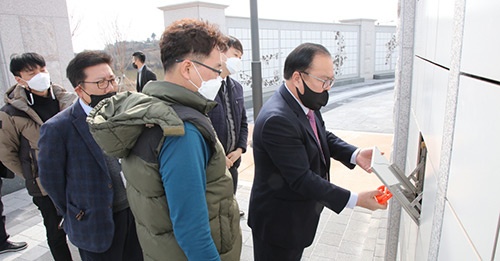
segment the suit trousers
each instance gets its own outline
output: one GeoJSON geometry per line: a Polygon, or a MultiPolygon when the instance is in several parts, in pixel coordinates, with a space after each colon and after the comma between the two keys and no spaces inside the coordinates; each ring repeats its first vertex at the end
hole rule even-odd
{"type": "Polygon", "coordinates": [[[1,192],[2,184],[3,182],[1,177],[0,179],[0,248],[6,242],[9,236],[6,231],[5,224],[5,217],[3,214],[4,206],[1,200],[1,192]]]}
{"type": "Polygon", "coordinates": [[[43,222],[46,229],[46,233],[48,245],[50,249],[52,255],[55,261],[64,260],[72,260],[71,253],[68,246],[67,241],[66,234],[63,229],[59,229],[59,225],[63,217],[59,215],[51,199],[47,196],[37,196],[32,199],[34,204],[37,206],[41,213],[43,218],[43,222]]]}
{"type": "Polygon", "coordinates": [[[299,249],[288,249],[275,245],[269,243],[259,238],[252,232],[253,237],[254,255],[254,260],[257,261],[300,261],[304,250],[303,248],[299,249]]]}
{"type": "Polygon", "coordinates": [[[143,261],[143,255],[137,235],[135,221],[130,208],[126,208],[126,209],[113,214],[113,217],[115,228],[113,239],[111,246],[108,250],[102,253],[97,253],[84,250],[79,248],[79,250],[82,261],[143,261]]]}

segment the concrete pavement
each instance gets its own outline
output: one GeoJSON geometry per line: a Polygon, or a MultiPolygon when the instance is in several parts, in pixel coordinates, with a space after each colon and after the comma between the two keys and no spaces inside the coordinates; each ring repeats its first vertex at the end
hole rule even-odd
{"type": "MultiPolygon", "coordinates": [[[[323,212],[315,239],[312,245],[305,250],[302,260],[308,261],[335,260],[384,260],[384,255],[387,218],[387,211],[370,211],[357,207],[353,209],[345,209],[338,215],[327,208],[323,212]]],[[[392,137],[392,90],[382,92],[366,97],[361,97],[323,113],[324,118],[327,128],[346,141],[360,147],[377,146],[388,155],[391,151],[392,137]]],[[[47,245],[44,226],[39,212],[24,188],[1,198],[5,206],[4,214],[7,218],[7,229],[12,241],[28,241],[28,249],[18,252],[8,253],[0,255],[0,260],[14,260],[18,261],[33,260],[53,260],[47,245]]],[[[331,170],[333,183],[355,192],[375,189],[382,184],[374,174],[369,174],[357,167],[353,170],[349,170],[339,163],[332,160],[331,170]]],[[[252,150],[250,146],[247,153],[242,156],[237,197],[241,209],[247,213],[250,193],[254,173],[252,150]]],[[[253,253],[251,233],[245,216],[241,220],[241,226],[243,234],[243,248],[241,260],[246,261],[253,260],[253,253]]],[[[74,260],[80,260],[78,250],[71,245],[74,260]]],[[[370,80],[369,84],[378,83],[370,80]]]]}

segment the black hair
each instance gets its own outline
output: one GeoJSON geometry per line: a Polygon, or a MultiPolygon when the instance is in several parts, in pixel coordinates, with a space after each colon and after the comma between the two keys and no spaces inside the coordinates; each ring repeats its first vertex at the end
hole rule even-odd
{"type": "Polygon", "coordinates": [[[230,48],[232,47],[239,51],[243,54],[243,48],[241,42],[236,37],[227,35],[227,39],[227,43],[226,43],[229,49],[230,48]]]}
{"type": "Polygon", "coordinates": [[[140,63],[145,63],[146,57],[144,53],[140,51],[136,51],[138,52],[134,52],[132,55],[132,56],[137,58],[142,62],[140,63]]]}
{"type": "Polygon", "coordinates": [[[46,66],[46,63],[44,59],[40,54],[32,52],[26,52],[28,53],[18,54],[13,54],[11,57],[10,66],[10,70],[13,75],[16,76],[21,77],[20,72],[24,70],[32,70],[38,67],[38,66],[42,67],[42,68],[46,66]]]}
{"type": "Polygon", "coordinates": [[[301,72],[307,70],[310,66],[313,60],[315,55],[320,54],[329,55],[331,56],[330,52],[323,46],[319,44],[311,43],[303,43],[294,49],[287,57],[285,61],[284,68],[284,79],[289,80],[295,71],[301,72]]]}
{"type": "Polygon", "coordinates": [[[75,56],[69,63],[67,67],[66,72],[67,77],[73,86],[74,87],[78,86],[82,82],[87,78],[83,70],[89,67],[101,64],[107,64],[111,67],[112,58],[110,55],[102,51],[83,51],[75,56]]]}

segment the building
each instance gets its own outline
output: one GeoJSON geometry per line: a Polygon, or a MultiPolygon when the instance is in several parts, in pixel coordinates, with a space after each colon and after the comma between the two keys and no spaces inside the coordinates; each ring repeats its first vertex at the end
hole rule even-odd
{"type": "Polygon", "coordinates": [[[498,116],[500,111],[500,37],[485,30],[500,25],[500,2],[493,0],[474,1],[456,0],[443,1],[421,0],[400,0],[398,34],[400,58],[396,72],[395,106],[394,110],[395,124],[394,150],[392,154],[392,162],[407,176],[420,165],[415,182],[421,193],[421,207],[416,218],[396,201],[392,202],[390,208],[385,260],[496,260],[500,258],[499,241],[500,217],[500,193],[497,187],[500,182],[500,175],[495,163],[500,154],[497,149],[500,144],[500,120],[498,116]]]}
{"type": "MultiPolygon", "coordinates": [[[[16,82],[9,70],[10,58],[12,54],[28,52],[36,52],[44,56],[53,82],[60,84],[69,90],[73,90],[69,82],[66,78],[65,72],[67,64],[74,56],[67,8],[65,0],[50,0],[44,1],[28,0],[24,1],[8,0],[2,0],[0,3],[0,81],[2,94],[11,86],[16,82]]],[[[0,99],[0,105],[3,105],[3,99],[0,99]]]]}

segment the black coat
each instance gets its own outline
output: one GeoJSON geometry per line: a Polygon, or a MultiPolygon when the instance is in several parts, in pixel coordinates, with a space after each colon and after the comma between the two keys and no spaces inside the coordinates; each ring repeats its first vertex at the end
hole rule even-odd
{"type": "Polygon", "coordinates": [[[320,215],[325,206],[340,214],[350,198],[350,192],[329,182],[330,156],[351,168],[355,167],[350,162],[351,155],[357,148],[345,142],[326,129],[320,111],[315,111],[316,122],[321,145],[320,149],[310,124],[303,110],[283,84],[266,103],[262,108],[255,123],[253,135],[253,146],[255,169],[255,175],[250,198],[248,223],[254,234],[266,242],[286,248],[305,248],[311,244],[315,235],[320,215]]]}
{"type": "MultiPolygon", "coordinates": [[[[246,111],[244,105],[244,95],[242,86],[238,82],[228,76],[226,80],[228,96],[229,96],[230,109],[234,123],[235,135],[235,148],[241,148],[245,152],[247,148],[248,130],[246,111]]],[[[228,151],[227,136],[228,138],[227,119],[228,112],[226,103],[224,97],[222,85],[215,99],[218,105],[212,110],[208,114],[216,131],[218,138],[222,144],[227,155],[228,151]]],[[[232,166],[238,167],[241,159],[241,158],[232,166]]]]}
{"type": "MultiPolygon", "coordinates": [[[[157,78],[156,74],[152,71],[145,65],[144,66],[142,69],[141,75],[141,79],[137,79],[136,84],[136,88],[137,92],[142,92],[142,90],[144,86],[147,82],[152,80],[156,82],[157,78]]],[[[139,77],[139,72],[138,75],[139,77]]]]}

